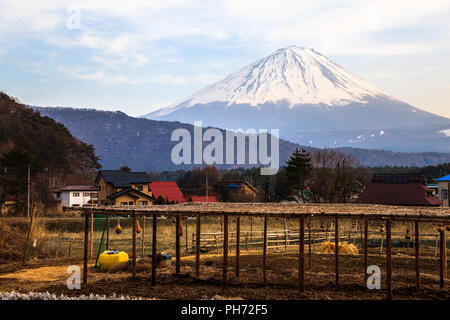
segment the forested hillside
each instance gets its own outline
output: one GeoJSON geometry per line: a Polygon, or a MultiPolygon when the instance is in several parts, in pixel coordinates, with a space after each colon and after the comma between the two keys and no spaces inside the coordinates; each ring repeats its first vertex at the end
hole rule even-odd
{"type": "MultiPolygon", "coordinates": [[[[171,151],[176,142],[171,142],[171,134],[175,129],[183,128],[193,132],[193,124],[167,121],[158,121],[131,117],[122,112],[111,112],[88,109],[33,107],[42,113],[65,125],[75,137],[87,143],[94,145],[97,153],[101,158],[101,164],[106,169],[116,169],[124,164],[134,170],[153,170],[159,172],[166,170],[193,169],[193,165],[175,165],[171,160],[171,151]]],[[[419,166],[436,165],[440,163],[450,162],[450,153],[418,153],[396,152],[380,150],[353,148],[337,148],[340,152],[351,155],[358,160],[362,166],[419,166]]],[[[319,149],[299,145],[286,140],[280,139],[280,166],[284,165],[296,148],[304,148],[310,151],[319,149]]],[[[229,166],[215,165],[221,169],[229,169],[245,166],[239,165],[229,166]]]]}
{"type": "Polygon", "coordinates": [[[34,198],[44,201],[49,199],[50,191],[56,186],[67,184],[90,183],[95,172],[100,166],[93,146],[84,143],[73,137],[63,124],[57,122],[47,116],[43,116],[37,111],[30,109],[4,93],[0,91],[0,201],[6,195],[18,196],[20,202],[26,197],[28,165],[30,166],[34,198]]]}

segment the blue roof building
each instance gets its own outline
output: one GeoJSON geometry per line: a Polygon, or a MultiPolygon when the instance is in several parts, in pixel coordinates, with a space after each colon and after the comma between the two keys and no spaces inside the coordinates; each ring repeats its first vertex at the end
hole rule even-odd
{"type": "Polygon", "coordinates": [[[443,204],[443,206],[449,207],[450,205],[449,197],[450,193],[450,174],[437,179],[435,180],[438,184],[438,192],[439,200],[441,200],[443,204]]]}
{"type": "Polygon", "coordinates": [[[446,182],[450,182],[450,174],[447,175],[442,177],[438,179],[436,179],[436,181],[440,182],[438,181],[446,182]]]}

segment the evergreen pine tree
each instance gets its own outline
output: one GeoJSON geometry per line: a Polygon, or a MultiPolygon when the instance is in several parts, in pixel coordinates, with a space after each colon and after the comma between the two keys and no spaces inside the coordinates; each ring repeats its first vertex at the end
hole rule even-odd
{"type": "Polygon", "coordinates": [[[293,154],[287,162],[286,171],[288,177],[289,185],[294,191],[298,191],[301,193],[302,201],[305,202],[304,191],[306,184],[307,179],[313,168],[310,153],[303,149],[301,151],[297,148],[293,154]]]}

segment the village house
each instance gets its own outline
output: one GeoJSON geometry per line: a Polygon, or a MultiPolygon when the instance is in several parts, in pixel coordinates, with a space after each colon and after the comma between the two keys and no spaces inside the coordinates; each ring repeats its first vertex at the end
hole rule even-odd
{"type": "Polygon", "coordinates": [[[438,190],[439,200],[443,202],[443,206],[449,207],[450,205],[449,194],[450,196],[450,174],[435,180],[438,184],[438,190]]]}
{"type": "Polygon", "coordinates": [[[149,184],[149,187],[152,193],[154,198],[157,199],[161,196],[166,202],[171,203],[182,203],[187,202],[175,181],[154,181],[149,184]]]}
{"type": "Polygon", "coordinates": [[[95,205],[97,204],[97,189],[95,185],[72,185],[70,186],[66,186],[60,189],[53,191],[53,195],[55,200],[61,202],[62,206],[73,207],[79,207],[95,205]]]}
{"type": "Polygon", "coordinates": [[[143,172],[134,172],[119,170],[100,170],[97,175],[95,182],[97,186],[98,194],[98,205],[113,205],[117,206],[134,205],[152,205],[155,200],[149,187],[150,179],[147,173],[143,172]]]}
{"type": "Polygon", "coordinates": [[[413,175],[379,174],[381,175],[374,175],[370,184],[356,201],[356,203],[369,204],[399,205],[414,206],[440,206],[442,202],[432,195],[432,190],[424,185],[424,180],[423,176],[413,175]]]}
{"type": "Polygon", "coordinates": [[[259,202],[260,193],[258,189],[257,189],[251,184],[247,181],[241,180],[223,180],[218,182],[219,187],[227,191],[229,199],[227,199],[228,201],[239,202],[259,202]]]}

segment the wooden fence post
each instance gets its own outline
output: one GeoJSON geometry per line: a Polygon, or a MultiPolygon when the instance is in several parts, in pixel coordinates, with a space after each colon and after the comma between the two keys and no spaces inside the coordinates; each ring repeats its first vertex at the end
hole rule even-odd
{"type": "Polygon", "coordinates": [[[284,221],[284,225],[285,241],[285,252],[287,252],[288,240],[288,231],[287,220],[285,217],[284,221]]]}
{"type": "Polygon", "coordinates": [[[263,283],[266,284],[267,282],[266,270],[267,256],[267,225],[268,219],[266,215],[264,218],[264,231],[263,238],[264,236],[263,247],[263,283]]]}
{"type": "Polygon", "coordinates": [[[132,277],[135,278],[136,276],[136,225],[137,221],[135,212],[133,210],[132,212],[133,217],[132,234],[132,277]]]}
{"type": "Polygon", "coordinates": [[[387,283],[387,299],[390,300],[392,299],[392,256],[391,235],[391,220],[389,217],[386,221],[386,265],[387,273],[386,277],[387,283]]]}
{"type": "Polygon", "coordinates": [[[308,270],[311,271],[312,257],[312,243],[311,230],[311,226],[312,218],[310,218],[308,226],[308,270]]]}
{"type": "Polygon", "coordinates": [[[252,243],[253,229],[253,217],[250,217],[250,243],[252,243]]]}
{"type": "Polygon", "coordinates": [[[445,280],[447,272],[446,253],[446,242],[445,229],[445,225],[442,230],[442,231],[438,232],[440,233],[440,287],[443,289],[445,286],[445,280]]]}
{"type": "Polygon", "coordinates": [[[223,273],[222,288],[225,289],[227,285],[228,259],[228,235],[229,237],[228,230],[228,215],[224,213],[223,230],[224,234],[223,241],[223,273]]]}
{"type": "Polygon", "coordinates": [[[200,214],[197,215],[196,228],[196,276],[199,277],[200,260],[200,256],[201,234],[201,227],[200,214]]]}
{"type": "Polygon", "coordinates": [[[249,234],[247,231],[245,239],[246,243],[246,251],[248,251],[248,242],[249,234]]]}
{"type": "Polygon", "coordinates": [[[157,216],[153,214],[152,237],[152,286],[156,286],[156,264],[157,244],[157,216]]]}
{"type": "Polygon", "coordinates": [[[179,213],[176,217],[176,274],[179,274],[180,272],[180,217],[179,213]]]}
{"type": "Polygon", "coordinates": [[[90,216],[91,214],[90,221],[90,242],[89,257],[91,258],[93,254],[93,250],[94,234],[94,215],[91,208],[91,211],[90,216]]]}
{"type": "Polygon", "coordinates": [[[109,250],[109,215],[106,215],[106,229],[107,227],[106,232],[106,250],[109,250]]]}
{"type": "Polygon", "coordinates": [[[240,277],[239,276],[240,268],[240,216],[238,216],[236,222],[236,278],[240,277]]]}
{"type": "Polygon", "coordinates": [[[304,233],[305,229],[304,224],[304,216],[299,217],[299,290],[300,292],[304,292],[304,233]]]}
{"type": "Polygon", "coordinates": [[[146,222],[146,218],[147,217],[143,216],[142,225],[142,230],[141,239],[142,243],[141,244],[141,256],[144,257],[145,249],[145,239],[146,225],[145,227],[146,222]]]}
{"type": "Polygon", "coordinates": [[[185,221],[185,252],[187,255],[188,249],[188,216],[186,216],[185,221]]]}
{"type": "Polygon", "coordinates": [[[83,284],[87,283],[88,268],[88,264],[89,236],[89,218],[90,214],[86,211],[85,212],[85,228],[84,247],[84,258],[83,277],[83,284]]]}
{"type": "Polygon", "coordinates": [[[414,223],[415,229],[414,234],[415,232],[415,258],[416,278],[416,289],[419,290],[421,286],[420,281],[420,260],[419,262],[420,256],[420,240],[419,235],[420,237],[419,230],[419,222],[417,219],[414,223]]]}
{"type": "Polygon", "coordinates": [[[363,245],[364,255],[364,285],[366,285],[368,277],[367,273],[368,263],[368,219],[364,219],[364,241],[363,245]]]}
{"type": "Polygon", "coordinates": [[[339,219],[336,215],[335,220],[335,284],[336,286],[339,285],[339,280],[340,276],[339,271],[339,219]]]}

